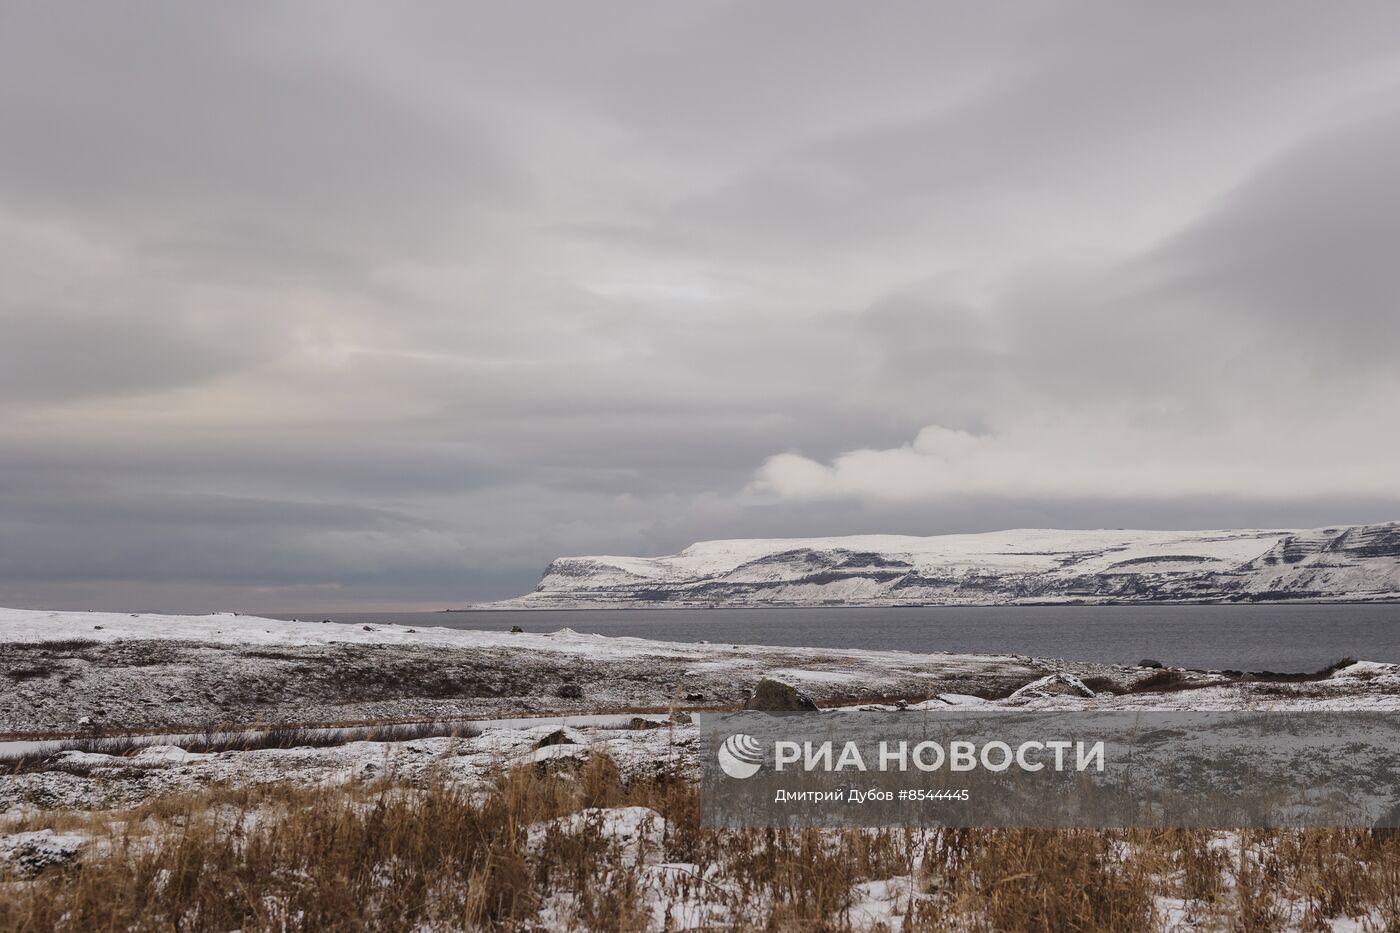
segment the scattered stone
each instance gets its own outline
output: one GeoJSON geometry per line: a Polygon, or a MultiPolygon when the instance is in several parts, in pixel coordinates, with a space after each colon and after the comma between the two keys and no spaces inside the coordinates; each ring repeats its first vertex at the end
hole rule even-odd
{"type": "Polygon", "coordinates": [[[1139,668],[1161,669],[1165,666],[1161,662],[1153,659],[1142,659],[1135,665],[1139,668]]]}
{"type": "Polygon", "coordinates": [[[793,685],[771,678],[765,677],[760,680],[744,703],[744,710],[769,711],[815,711],[819,708],[808,695],[793,685]]]}

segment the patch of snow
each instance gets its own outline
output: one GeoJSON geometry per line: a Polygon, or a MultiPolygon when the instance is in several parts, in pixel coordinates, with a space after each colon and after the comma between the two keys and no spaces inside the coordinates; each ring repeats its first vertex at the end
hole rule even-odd
{"type": "Polygon", "coordinates": [[[802,669],[782,668],[771,671],[768,676],[772,679],[781,681],[794,680],[827,683],[848,683],[855,680],[859,680],[861,676],[859,672],[847,671],[812,670],[802,669]]]}
{"type": "Polygon", "coordinates": [[[586,745],[549,745],[531,750],[516,760],[521,762],[536,763],[564,760],[578,760],[588,757],[590,750],[586,745]]]}
{"type": "Polygon", "coordinates": [[[78,833],[58,833],[49,828],[0,836],[0,861],[22,875],[32,875],[51,867],[67,864],[76,858],[88,838],[78,833]]]}
{"type": "Polygon", "coordinates": [[[650,852],[660,852],[665,833],[665,819],[653,809],[639,806],[617,808],[590,808],[530,827],[527,836],[527,844],[533,848],[538,847],[549,833],[555,832],[573,835],[586,831],[595,832],[605,838],[620,843],[632,856],[640,856],[650,852]]]}
{"type": "Polygon", "coordinates": [[[997,705],[993,702],[980,697],[970,695],[953,693],[940,693],[931,699],[910,705],[908,708],[912,710],[934,710],[945,709],[949,707],[981,707],[997,705]]]}
{"type": "Polygon", "coordinates": [[[197,761],[207,760],[212,755],[199,753],[191,753],[175,745],[154,745],[140,750],[132,757],[135,762],[142,765],[159,763],[182,764],[197,761]]]}

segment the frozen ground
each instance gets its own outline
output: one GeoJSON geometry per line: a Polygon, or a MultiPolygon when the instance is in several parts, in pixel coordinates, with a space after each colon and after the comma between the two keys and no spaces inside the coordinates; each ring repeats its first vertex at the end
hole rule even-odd
{"type": "Polygon", "coordinates": [[[40,810],[88,810],[132,806],[150,798],[211,785],[237,786],[291,782],[302,785],[367,781],[390,776],[415,781],[433,774],[452,781],[476,784],[495,769],[520,764],[578,760],[597,752],[607,753],[628,776],[677,771],[698,776],[695,754],[696,728],[689,724],[669,724],[664,717],[646,717],[646,728],[573,727],[550,723],[527,726],[488,727],[478,735],[421,739],[402,742],[353,742],[325,748],[270,749],[203,754],[168,745],[150,746],[128,756],[75,751],[59,752],[39,767],[0,777],[0,816],[15,816],[40,810]]]}
{"type": "Polygon", "coordinates": [[[582,754],[589,747],[605,747],[624,764],[675,758],[689,766],[694,732],[685,723],[628,730],[632,715],[583,715],[649,709],[664,713],[649,724],[660,726],[670,711],[736,708],[760,677],[776,677],[800,687],[825,708],[878,709],[1003,705],[1025,708],[1150,709],[1310,708],[1400,710],[1400,666],[1358,662],[1310,679],[1249,678],[1233,673],[1168,670],[1019,657],[672,643],[561,632],[533,634],[293,622],[229,615],[196,617],[0,610],[0,727],[6,734],[0,753],[51,751],[46,739],[148,733],[156,747],[118,756],[69,751],[0,780],[0,807],[79,807],[127,804],[147,796],[210,783],[343,780],[380,774],[389,769],[414,778],[430,767],[468,779],[519,753],[545,733],[556,735],[564,718],[533,724],[525,715],[570,716],[568,738],[543,755],[582,754]],[[189,754],[172,742],[212,726],[247,728],[274,723],[402,722],[428,718],[458,722],[477,736],[393,742],[356,741],[329,747],[189,754]]]}
{"type": "MultiPolygon", "coordinates": [[[[388,721],[450,716],[477,719],[466,735],[393,742],[355,741],[329,746],[196,753],[162,740],[122,755],[71,750],[41,757],[0,778],[0,875],[23,878],[82,857],[108,843],[73,827],[189,790],[284,783],[350,785],[392,777],[414,786],[435,777],[477,788],[503,767],[520,764],[568,769],[602,752],[616,762],[624,777],[698,773],[697,729],[669,710],[734,707],[761,676],[774,676],[799,686],[826,708],[900,709],[978,707],[1122,709],[1338,708],[1400,710],[1400,665],[1357,662],[1309,679],[1251,678],[1232,673],[1164,670],[1032,658],[668,643],[561,632],[547,635],[278,621],[230,615],[183,617],[0,610],[0,728],[30,744],[43,735],[171,731],[213,723],[388,721]],[[638,709],[664,710],[650,714],[581,715],[585,711],[638,709]],[[555,715],[553,719],[521,719],[531,713],[555,715]]],[[[736,916],[723,879],[704,866],[672,860],[658,842],[666,825],[661,815],[641,807],[594,809],[530,829],[530,845],[586,824],[628,852],[656,930],[723,926],[736,916]]],[[[856,929],[897,928],[919,889],[910,874],[859,883],[848,919],[856,929]]],[[[1165,929],[1218,929],[1199,903],[1162,898],[1156,908],[1165,929]]],[[[540,907],[544,929],[576,923],[580,904],[563,887],[540,907]]],[[[1341,918],[1333,929],[1366,929],[1365,922],[1341,918]]]]}
{"type": "MultiPolygon", "coordinates": [[[[226,614],[198,617],[0,610],[0,739],[104,731],[189,731],[212,724],[319,723],[455,718],[616,709],[734,706],[760,677],[779,670],[826,705],[888,695],[919,698],[941,692],[1002,696],[1046,672],[1048,663],[1020,657],[673,643],[572,633],[534,634],[280,621],[226,614]]],[[[1107,665],[1069,664],[1081,676],[1111,676],[1116,669],[1107,665]]]]}

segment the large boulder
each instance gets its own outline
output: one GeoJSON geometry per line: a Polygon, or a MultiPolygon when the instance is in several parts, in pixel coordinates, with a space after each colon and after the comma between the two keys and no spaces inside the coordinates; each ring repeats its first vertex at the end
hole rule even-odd
{"type": "Polygon", "coordinates": [[[810,697],[795,686],[773,678],[765,677],[759,681],[744,703],[744,710],[775,712],[804,711],[817,711],[818,707],[810,697]]]}
{"type": "Polygon", "coordinates": [[[1026,684],[1012,693],[1008,699],[1017,700],[1043,698],[1054,696],[1075,696],[1089,698],[1095,697],[1096,693],[1077,677],[1065,672],[1056,672],[1026,684]]]}
{"type": "Polygon", "coordinates": [[[583,734],[571,727],[561,725],[557,727],[534,727],[530,731],[539,735],[538,739],[532,743],[532,747],[537,749],[561,745],[583,745],[587,743],[583,734]]]}

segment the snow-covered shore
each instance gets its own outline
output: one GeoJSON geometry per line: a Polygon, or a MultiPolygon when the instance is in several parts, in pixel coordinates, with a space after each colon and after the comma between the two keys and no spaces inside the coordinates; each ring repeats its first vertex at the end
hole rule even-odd
{"type": "MultiPolygon", "coordinates": [[[[735,708],[762,677],[793,683],[826,709],[945,708],[968,704],[1038,709],[1210,709],[1267,708],[1400,710],[1400,665],[1355,662],[1306,678],[1151,668],[1030,657],[677,643],[561,632],[537,634],[275,620],[241,615],[176,616],[0,609],[0,735],[10,751],[52,752],[59,737],[148,734],[145,752],[110,755],[61,751],[45,774],[0,779],[11,805],[25,796],[55,801],[125,800],[211,781],[330,780],[374,772],[391,759],[409,771],[451,753],[454,768],[485,766],[484,756],[566,721],[518,717],[564,716],[578,745],[602,740],[619,761],[644,760],[658,751],[653,729],[623,730],[635,711],[669,712],[735,708]],[[186,733],[288,724],[404,723],[418,720],[450,721],[462,727],[463,737],[390,742],[335,739],[331,747],[188,754],[169,750],[186,733]]],[[[669,726],[666,753],[688,761],[693,731],[683,722],[669,726]]]]}
{"type": "Polygon", "coordinates": [[[1360,663],[1316,678],[1256,677],[1229,672],[1173,671],[1051,658],[671,642],[560,631],[544,634],[277,620],[229,614],[177,616],[0,609],[0,740],[121,732],[185,732],[261,724],[333,724],[475,719],[632,710],[734,708],[761,677],[777,678],[798,685],[824,707],[898,699],[915,702],[946,693],[1016,703],[1092,704],[1096,708],[1215,708],[1285,702],[1325,707],[1395,704],[1400,685],[1394,665],[1360,663]],[[1050,675],[1091,685],[1092,698],[1073,690],[1041,691],[1027,687],[1050,675]]]}
{"type": "MultiPolygon", "coordinates": [[[[561,632],[534,634],[383,625],[363,626],[230,615],[166,616],[0,609],[0,666],[8,672],[7,690],[0,692],[0,737],[77,733],[86,728],[187,731],[210,724],[325,723],[485,717],[645,708],[733,706],[763,676],[779,676],[804,685],[819,701],[830,704],[889,696],[921,697],[940,692],[1004,695],[1054,667],[1025,657],[681,643],[561,632]]],[[[1110,676],[1111,665],[1074,664],[1080,676],[1110,676]]]]}

